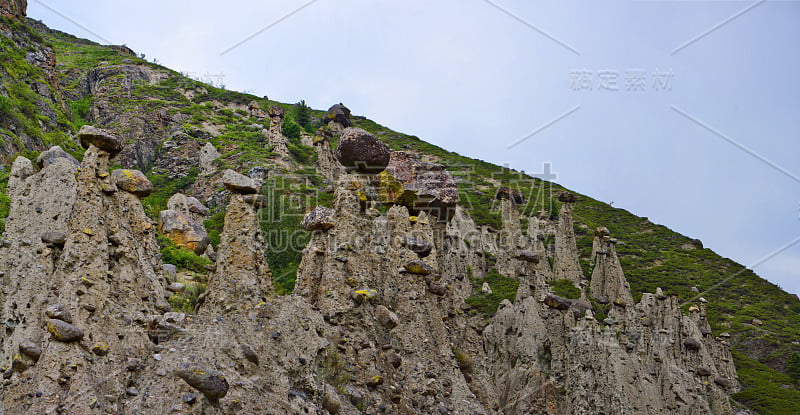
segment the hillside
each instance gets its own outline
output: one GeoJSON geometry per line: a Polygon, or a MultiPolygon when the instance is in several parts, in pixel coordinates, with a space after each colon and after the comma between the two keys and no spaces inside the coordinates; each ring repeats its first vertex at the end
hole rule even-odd
{"type": "MultiPolygon", "coordinates": [[[[144,60],[125,47],[100,45],[49,29],[35,21],[3,17],[0,112],[0,158],[6,166],[0,178],[0,216],[7,217],[12,200],[6,193],[12,163],[18,154],[33,160],[53,145],[59,145],[78,160],[84,160],[84,152],[75,135],[87,123],[105,129],[123,140],[125,145],[110,167],[143,170],[155,190],[142,200],[143,210],[156,224],[175,192],[196,197],[210,209],[202,218],[215,254],[224,252],[225,217],[231,196],[221,184],[224,169],[231,169],[264,182],[259,221],[268,249],[266,257],[277,294],[292,299],[306,247],[318,242],[314,234],[301,230],[300,224],[308,209],[318,205],[336,209],[337,183],[331,179],[339,165],[319,158],[336,145],[342,133],[325,125],[326,111],[221,89],[144,60]],[[217,151],[219,156],[204,160],[204,148],[217,151]],[[273,138],[285,136],[285,144],[273,138]]],[[[731,395],[734,400],[764,414],[800,413],[800,393],[785,369],[791,355],[800,351],[800,300],[730,259],[721,257],[698,241],[619,208],[579,195],[574,207],[574,232],[583,279],[589,280],[595,272],[596,229],[604,226],[617,241],[616,250],[634,302],[646,301],[659,288],[674,297],[685,315],[705,298],[704,311],[714,338],[727,333],[742,390],[731,395]]],[[[557,199],[567,188],[508,169],[447,151],[417,137],[392,130],[362,116],[352,116],[352,124],[376,136],[392,150],[406,152],[423,162],[441,165],[452,175],[458,190],[459,205],[485,234],[501,240],[509,217],[499,189],[524,196],[512,205],[521,222],[518,228],[528,229],[532,217],[554,227],[567,203],[557,199]]],[[[159,248],[163,262],[178,265],[178,274],[191,276],[188,290],[169,298],[172,308],[192,312],[205,291],[213,286],[211,259],[177,247],[162,236],[159,248]]],[[[469,275],[472,321],[490,321],[503,300],[514,300],[522,288],[505,280],[512,276],[497,275],[494,296],[482,295],[480,285],[469,275]]],[[[393,177],[379,176],[375,196],[364,189],[363,203],[369,203],[398,190],[393,177]]],[[[498,252],[480,252],[486,280],[494,284],[492,268],[505,261],[498,252]]],[[[548,258],[558,250],[554,235],[541,235],[548,258]]],[[[392,203],[374,203],[376,214],[392,215],[392,203]]],[[[595,304],[598,321],[604,305],[595,304]]],[[[324,327],[321,318],[309,324],[324,327]]]]}

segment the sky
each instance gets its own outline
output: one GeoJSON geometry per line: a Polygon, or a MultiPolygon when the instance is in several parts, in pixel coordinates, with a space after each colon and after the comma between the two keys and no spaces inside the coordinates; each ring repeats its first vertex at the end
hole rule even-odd
{"type": "Polygon", "coordinates": [[[178,1],[101,2],[78,0],[29,0],[28,15],[51,27],[102,43],[123,44],[170,68],[238,90],[284,102],[304,101],[321,110],[341,101],[354,112],[457,153],[536,174],[549,165],[559,184],[703,241],[705,246],[750,268],[789,292],[800,293],[800,82],[800,0],[716,1],[663,0],[613,1],[453,0],[331,0],[193,1],[190,6],[178,1]]]}

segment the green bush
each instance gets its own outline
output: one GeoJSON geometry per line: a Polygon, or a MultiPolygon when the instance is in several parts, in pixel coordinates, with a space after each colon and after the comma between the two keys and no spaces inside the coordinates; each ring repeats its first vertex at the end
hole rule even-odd
{"type": "Polygon", "coordinates": [[[175,265],[180,268],[202,273],[207,272],[204,267],[213,263],[208,259],[200,256],[184,248],[176,246],[172,240],[164,236],[159,236],[158,241],[161,248],[162,262],[175,265]]]}
{"type": "Polygon", "coordinates": [[[513,302],[516,296],[519,284],[518,280],[511,278],[502,275],[493,268],[482,278],[470,277],[474,294],[465,300],[467,304],[487,317],[491,317],[495,314],[500,303],[503,299],[507,299],[513,302]],[[481,291],[484,282],[488,283],[493,293],[485,293],[481,291]]]}
{"type": "Polygon", "coordinates": [[[301,128],[292,119],[287,117],[284,121],[282,127],[282,134],[289,139],[299,139],[301,136],[301,128]]]}
{"type": "Polygon", "coordinates": [[[570,299],[575,299],[580,298],[581,293],[579,288],[575,287],[571,281],[567,279],[560,279],[552,282],[551,285],[554,294],[558,295],[558,296],[570,299]]]}
{"type": "Polygon", "coordinates": [[[181,293],[175,293],[168,298],[168,301],[174,311],[183,312],[188,314],[193,313],[196,311],[198,299],[207,290],[207,282],[203,276],[199,274],[194,275],[195,280],[186,284],[186,289],[181,293]]]}

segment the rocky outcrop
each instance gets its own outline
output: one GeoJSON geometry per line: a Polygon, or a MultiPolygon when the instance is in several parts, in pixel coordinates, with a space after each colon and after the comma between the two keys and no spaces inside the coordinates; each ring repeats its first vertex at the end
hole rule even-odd
{"type": "Polygon", "coordinates": [[[10,18],[24,19],[26,17],[27,5],[27,0],[0,0],[0,13],[4,16],[10,18]]]}
{"type": "Polygon", "coordinates": [[[209,243],[209,237],[202,223],[193,219],[191,214],[187,214],[181,211],[169,209],[159,212],[159,232],[171,240],[176,246],[184,248],[199,254],[204,253],[209,243]]]}
{"type": "Polygon", "coordinates": [[[180,132],[172,135],[161,144],[156,153],[152,171],[155,174],[163,175],[173,179],[181,178],[189,174],[193,168],[202,167],[201,163],[202,151],[204,148],[197,139],[184,132],[180,132]]]}
{"type": "Polygon", "coordinates": [[[198,162],[199,162],[200,170],[201,174],[205,175],[209,175],[214,173],[218,170],[214,164],[215,160],[221,157],[221,155],[216,149],[212,143],[209,142],[204,145],[200,151],[198,162]]]}
{"type": "Polygon", "coordinates": [[[385,170],[376,180],[381,202],[399,204],[407,207],[413,212],[424,211],[431,215],[443,220],[449,219],[453,214],[459,198],[456,183],[450,174],[443,166],[433,163],[419,161],[407,152],[391,152],[390,160],[385,170]]]}
{"type": "Polygon", "coordinates": [[[340,131],[345,128],[351,127],[352,123],[350,117],[351,114],[350,110],[341,103],[332,106],[327,112],[323,119],[324,123],[332,127],[337,131],[340,131]]]}
{"type": "Polygon", "coordinates": [[[288,140],[283,134],[282,130],[285,114],[285,110],[282,108],[274,105],[269,107],[268,112],[270,122],[270,126],[267,132],[268,145],[272,147],[272,151],[278,154],[283,158],[287,158],[289,155],[287,144],[288,140]]]}
{"type": "Polygon", "coordinates": [[[218,312],[226,312],[251,309],[263,302],[273,294],[272,276],[265,258],[265,245],[256,208],[252,205],[245,202],[243,195],[236,194],[232,198],[226,211],[225,222],[217,255],[216,270],[210,280],[205,306],[218,312]]]}
{"type": "Polygon", "coordinates": [[[605,231],[596,233],[594,244],[593,256],[596,260],[591,278],[590,289],[591,296],[598,299],[602,302],[608,303],[610,301],[619,304],[633,304],[633,298],[631,294],[629,285],[625,277],[617,256],[615,247],[617,240],[608,236],[605,231]]]}
{"type": "Polygon", "coordinates": [[[367,174],[376,174],[382,172],[388,165],[390,158],[390,151],[388,147],[375,136],[363,130],[356,128],[348,128],[343,131],[335,152],[336,159],[349,171],[367,174]]]}
{"type": "Polygon", "coordinates": [[[554,275],[554,279],[566,279],[571,281],[577,285],[584,279],[583,272],[579,262],[574,227],[574,209],[573,204],[575,201],[575,196],[567,193],[563,193],[559,196],[559,200],[563,203],[559,213],[559,217],[555,236],[554,275]]]}
{"type": "Polygon", "coordinates": [[[111,411],[119,411],[121,397],[116,391],[125,390],[133,374],[125,362],[147,359],[149,341],[143,330],[149,315],[161,313],[169,308],[164,300],[154,228],[144,213],[138,198],[131,193],[108,190],[112,184],[108,169],[110,153],[90,144],[79,169],[66,158],[59,158],[34,175],[18,174],[10,193],[16,198],[0,252],[4,265],[3,315],[15,322],[14,329],[6,333],[3,346],[10,362],[18,348],[33,350],[35,345],[42,350],[37,360],[29,353],[22,355],[18,372],[12,372],[2,394],[4,410],[8,413],[89,413],[94,402],[102,401],[111,411]],[[44,231],[61,232],[65,235],[63,247],[46,243],[38,237],[44,231]],[[105,343],[106,357],[87,359],[85,352],[95,343],[105,343]],[[38,396],[42,399],[20,400],[18,396],[38,396]],[[45,314],[41,311],[54,304],[45,314]]]}

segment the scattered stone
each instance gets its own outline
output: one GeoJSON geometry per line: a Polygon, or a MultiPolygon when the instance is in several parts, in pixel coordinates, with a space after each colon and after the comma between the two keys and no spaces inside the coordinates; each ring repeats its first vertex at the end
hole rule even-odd
{"type": "Polygon", "coordinates": [[[433,248],[433,244],[432,243],[421,238],[416,237],[411,235],[406,235],[403,240],[402,245],[418,255],[419,257],[423,258],[429,256],[433,248]]]}
{"type": "Polygon", "coordinates": [[[163,264],[162,269],[165,276],[173,278],[176,276],[177,272],[177,266],[172,264],[163,264]]]}
{"type": "Polygon", "coordinates": [[[78,136],[80,143],[84,148],[89,148],[91,144],[99,149],[108,152],[112,157],[119,153],[123,149],[124,145],[123,141],[109,132],[90,125],[83,125],[78,133],[78,136]]]}
{"type": "Polygon", "coordinates": [[[547,306],[560,310],[567,310],[572,304],[570,300],[559,296],[554,294],[549,294],[545,297],[544,302],[547,306]]]}
{"type": "Polygon", "coordinates": [[[696,351],[700,350],[701,346],[701,344],[698,340],[691,338],[686,338],[688,339],[684,340],[683,344],[687,349],[688,350],[696,351]]]}
{"type": "Polygon", "coordinates": [[[301,223],[302,228],[308,231],[327,231],[335,226],[334,218],[335,210],[321,206],[317,206],[306,214],[301,223]]]}
{"type": "Polygon", "coordinates": [[[497,200],[508,200],[512,201],[515,205],[522,205],[524,202],[524,196],[522,192],[516,189],[513,189],[509,187],[503,186],[498,189],[496,196],[497,200]]]}
{"type": "Polygon", "coordinates": [[[322,406],[332,414],[336,414],[340,411],[341,402],[337,394],[330,390],[325,393],[323,399],[322,406]]]}
{"type": "Polygon", "coordinates": [[[66,240],[66,234],[63,232],[55,231],[47,231],[43,232],[40,236],[41,240],[45,243],[59,247],[64,247],[66,240]]]}
{"type": "Polygon", "coordinates": [[[610,326],[616,324],[616,322],[614,319],[610,318],[607,318],[603,320],[603,322],[604,324],[610,326]]]}
{"type": "Polygon", "coordinates": [[[521,250],[518,256],[518,259],[536,264],[540,261],[540,256],[536,252],[528,250],[521,250]]]}
{"type": "Polygon", "coordinates": [[[54,304],[47,307],[45,312],[48,318],[54,319],[61,320],[68,323],[72,323],[72,317],[69,311],[64,305],[60,304],[54,304]]]}
{"type": "Polygon", "coordinates": [[[444,286],[437,284],[433,283],[428,285],[428,291],[435,295],[440,296],[444,296],[447,292],[447,288],[444,286]]]}
{"type": "Polygon", "coordinates": [[[366,381],[366,385],[369,387],[374,388],[383,384],[384,380],[382,376],[380,375],[375,375],[370,378],[366,381]]]}
{"type": "Polygon", "coordinates": [[[482,285],[481,292],[487,294],[492,294],[493,292],[488,282],[484,282],[482,285]]]}
{"type": "Polygon", "coordinates": [[[207,398],[212,401],[216,401],[224,397],[227,393],[229,389],[229,385],[224,375],[219,372],[212,370],[202,370],[196,369],[180,369],[174,373],[188,384],[202,393],[207,398]]]}
{"type": "Polygon", "coordinates": [[[243,196],[243,201],[248,204],[258,209],[264,208],[267,204],[267,200],[266,196],[259,194],[249,194],[243,196]]]}
{"type": "Polygon", "coordinates": [[[699,293],[699,289],[697,287],[693,286],[689,288],[691,289],[690,290],[695,293],[699,293]]]}
{"type": "Polygon", "coordinates": [[[107,343],[103,342],[96,342],[98,343],[94,343],[90,350],[95,354],[99,356],[103,356],[107,355],[109,351],[109,347],[107,343]]]}
{"type": "Polygon", "coordinates": [[[138,390],[134,387],[130,387],[126,390],[126,394],[129,396],[138,396],[139,394],[138,390]]]}
{"type": "Polygon", "coordinates": [[[222,181],[225,187],[231,192],[243,194],[255,194],[260,193],[261,185],[254,180],[248,177],[238,173],[228,168],[223,174],[222,181]]]}
{"type": "Polygon", "coordinates": [[[193,393],[182,394],[182,401],[190,405],[194,404],[195,403],[197,398],[197,394],[193,393]]]}
{"type": "Polygon", "coordinates": [[[717,377],[714,379],[714,383],[726,389],[730,387],[731,383],[729,379],[721,377],[717,377]]]}
{"type": "Polygon", "coordinates": [[[67,160],[74,165],[78,166],[81,163],[71,155],[65,151],[59,146],[54,146],[49,149],[41,153],[37,159],[35,163],[40,169],[48,166],[54,163],[58,159],[62,158],[67,160]]]}
{"type": "Polygon", "coordinates": [[[243,355],[247,360],[256,365],[260,364],[259,363],[259,359],[257,354],[253,351],[252,347],[246,344],[241,344],[240,347],[242,351],[243,355]]]}
{"type": "Polygon", "coordinates": [[[149,196],[153,189],[153,185],[141,171],[128,169],[117,169],[112,172],[111,176],[118,188],[122,190],[133,194],[139,197],[144,197],[149,196]]]}
{"type": "Polygon", "coordinates": [[[372,134],[357,128],[346,128],[342,134],[335,152],[335,156],[340,163],[348,170],[368,174],[377,174],[385,170],[390,160],[390,150],[385,144],[372,134]]]}
{"type": "Polygon", "coordinates": [[[704,367],[699,367],[701,368],[697,368],[695,372],[698,376],[710,376],[712,373],[709,369],[704,367]]]}
{"type": "Polygon", "coordinates": [[[757,319],[753,319],[752,322],[753,325],[759,326],[763,325],[763,322],[761,320],[757,319]]]}
{"type": "Polygon", "coordinates": [[[378,292],[373,289],[366,288],[362,289],[354,290],[351,294],[351,299],[360,305],[369,301],[373,301],[377,298],[378,292]]]}
{"type": "Polygon", "coordinates": [[[656,290],[655,295],[658,300],[664,300],[667,298],[666,295],[664,295],[663,291],[659,286],[656,290]]]}
{"type": "Polygon", "coordinates": [[[399,324],[399,319],[397,315],[386,307],[382,305],[378,305],[375,310],[376,318],[381,325],[388,330],[391,330],[399,324]]]}
{"type": "Polygon", "coordinates": [[[48,331],[52,334],[54,339],[61,342],[70,342],[77,341],[83,338],[84,334],[82,330],[75,326],[65,321],[51,318],[47,320],[46,326],[48,331]]]}
{"type": "Polygon", "coordinates": [[[25,339],[20,343],[18,347],[20,352],[27,357],[34,361],[38,361],[42,353],[42,348],[36,343],[29,339],[25,339]]]}
{"type": "Polygon", "coordinates": [[[171,292],[180,293],[184,292],[186,288],[184,284],[177,282],[167,285],[166,289],[171,292]]]}
{"type": "Polygon", "coordinates": [[[405,272],[407,273],[421,275],[429,275],[434,272],[433,268],[429,265],[425,263],[420,261],[414,260],[415,261],[410,261],[406,263],[403,267],[405,272]]]}
{"type": "Polygon", "coordinates": [[[560,202],[567,203],[572,203],[576,202],[577,198],[576,197],[573,193],[568,192],[564,191],[566,192],[562,192],[558,195],[558,199],[560,202]]]}

